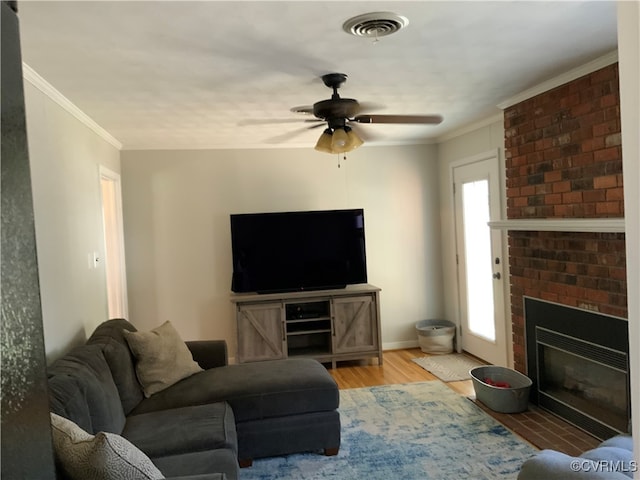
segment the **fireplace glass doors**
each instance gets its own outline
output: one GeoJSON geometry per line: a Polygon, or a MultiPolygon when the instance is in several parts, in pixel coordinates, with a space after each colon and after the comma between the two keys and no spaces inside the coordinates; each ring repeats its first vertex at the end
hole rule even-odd
{"type": "Polygon", "coordinates": [[[541,399],[541,404],[549,404],[551,400],[575,409],[598,422],[613,428],[619,432],[626,432],[628,424],[628,410],[629,400],[627,388],[626,356],[617,352],[597,351],[598,347],[587,344],[576,339],[563,337],[548,331],[541,330],[537,332],[546,341],[560,340],[559,344],[549,345],[538,341],[538,371],[539,389],[540,395],[547,398],[541,399]],[[603,357],[597,360],[583,357],[579,352],[567,351],[575,344],[588,351],[593,349],[603,357]]]}

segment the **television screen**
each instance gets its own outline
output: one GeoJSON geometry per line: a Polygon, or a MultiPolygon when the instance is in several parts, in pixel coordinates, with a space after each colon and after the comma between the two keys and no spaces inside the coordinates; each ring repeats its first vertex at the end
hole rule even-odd
{"type": "Polygon", "coordinates": [[[233,266],[232,292],[257,292],[261,293],[321,289],[342,288],[347,285],[367,282],[363,209],[243,214],[230,215],[231,227],[233,266]]]}

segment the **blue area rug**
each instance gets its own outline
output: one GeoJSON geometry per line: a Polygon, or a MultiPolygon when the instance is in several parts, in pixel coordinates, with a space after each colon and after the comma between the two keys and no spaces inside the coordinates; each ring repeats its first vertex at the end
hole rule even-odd
{"type": "Polygon", "coordinates": [[[482,480],[515,479],[522,463],[536,453],[536,449],[503,426],[470,401],[450,389],[440,382],[427,382],[344,390],[340,390],[341,402],[342,442],[339,455],[332,457],[311,453],[255,460],[252,467],[241,469],[240,480],[305,480],[309,479],[418,480],[460,480],[465,479],[482,480]]]}

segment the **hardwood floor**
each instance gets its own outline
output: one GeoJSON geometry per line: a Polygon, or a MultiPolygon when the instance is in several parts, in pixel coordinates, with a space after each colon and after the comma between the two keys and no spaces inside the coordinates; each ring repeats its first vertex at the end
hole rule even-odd
{"type": "MultiPolygon", "coordinates": [[[[372,365],[365,362],[341,362],[338,367],[329,371],[337,383],[340,389],[359,388],[373,386],[437,380],[439,379],[412,361],[416,357],[427,356],[418,348],[387,351],[383,352],[383,365],[372,365]]],[[[471,380],[455,382],[449,382],[445,384],[462,395],[473,396],[474,392],[471,380]]]]}
{"type": "MultiPolygon", "coordinates": [[[[515,414],[502,414],[493,412],[480,403],[476,402],[484,410],[512,431],[540,449],[550,448],[567,454],[575,456],[598,445],[599,441],[590,435],[547,412],[532,405],[526,412],[515,414]]],[[[427,355],[418,348],[410,349],[387,351],[383,352],[383,365],[371,364],[365,361],[355,362],[340,362],[337,368],[328,370],[341,389],[358,388],[383,385],[440,380],[411,360],[415,358],[427,355]]],[[[461,395],[468,397],[475,397],[472,380],[454,382],[445,382],[447,386],[461,395]]]]}

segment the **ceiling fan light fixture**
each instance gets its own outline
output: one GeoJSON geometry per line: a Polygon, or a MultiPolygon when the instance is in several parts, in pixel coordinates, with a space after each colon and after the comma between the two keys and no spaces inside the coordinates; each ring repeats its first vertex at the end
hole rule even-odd
{"type": "Polygon", "coordinates": [[[344,128],[340,127],[333,130],[330,128],[325,129],[319,138],[315,147],[315,150],[326,153],[336,154],[349,152],[363,145],[363,141],[350,127],[346,126],[344,128]]]}
{"type": "MultiPolygon", "coordinates": [[[[360,114],[360,105],[356,99],[341,98],[338,92],[339,87],[346,81],[348,75],[341,73],[329,73],[321,77],[325,85],[333,90],[331,98],[314,103],[313,106],[295,107],[291,111],[308,113],[312,112],[316,118],[312,120],[305,120],[316,122],[311,128],[319,127],[326,123],[326,128],[318,139],[314,149],[318,151],[333,154],[342,154],[354,150],[365,143],[355,132],[361,128],[358,124],[376,123],[381,124],[407,124],[432,125],[441,123],[443,119],[441,115],[435,115],[370,114],[366,113],[360,114]],[[352,128],[357,128],[354,132],[352,128]]],[[[285,134],[279,137],[286,139],[285,134]]]]}
{"type": "Polygon", "coordinates": [[[335,153],[342,153],[348,151],[347,146],[349,142],[349,138],[344,128],[336,128],[333,133],[331,143],[331,150],[335,153]]]}
{"type": "Polygon", "coordinates": [[[350,151],[355,149],[364,144],[363,140],[349,127],[345,128],[347,134],[348,140],[346,145],[347,149],[346,151],[350,151]]]}
{"type": "Polygon", "coordinates": [[[315,147],[315,150],[326,153],[335,153],[332,149],[332,132],[330,128],[326,128],[319,138],[315,147]]]}

